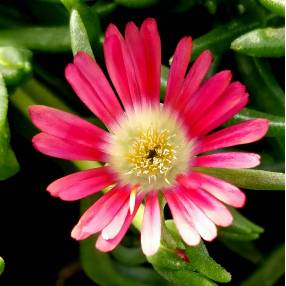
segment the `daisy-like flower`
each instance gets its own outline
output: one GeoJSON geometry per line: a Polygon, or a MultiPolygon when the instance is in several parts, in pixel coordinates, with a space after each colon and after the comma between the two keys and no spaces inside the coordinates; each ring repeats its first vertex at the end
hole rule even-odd
{"type": "Polygon", "coordinates": [[[215,129],[229,120],[245,106],[248,100],[248,95],[243,85],[238,82],[231,82],[232,76],[230,71],[226,70],[218,73],[206,80],[205,78],[212,61],[211,51],[204,51],[187,72],[191,55],[192,41],[190,37],[185,37],[179,42],[175,51],[169,74],[164,104],[160,104],[160,86],[161,52],[160,39],[155,20],[147,18],[139,29],[133,22],[127,23],[124,38],[112,23],[107,29],[104,42],[104,53],[107,70],[116,93],[95,60],[81,51],[75,57],[73,63],[68,65],[65,72],[66,78],[82,101],[108,127],[106,131],[74,115],[55,109],[44,106],[32,106],[29,111],[33,122],[43,132],[32,138],[35,148],[46,155],[69,160],[92,160],[104,163],[102,167],[78,172],[59,179],[49,185],[47,189],[52,195],[68,201],[81,199],[110,186],[110,190],[94,203],[82,216],[72,231],[72,237],[79,241],[99,232],[96,247],[102,251],[110,251],[118,245],[127,231],[141,203],[145,203],[141,234],[142,250],[147,255],[154,255],[160,246],[162,222],[162,213],[158,197],[159,193],[163,195],[170,209],[179,233],[187,245],[197,245],[202,237],[206,241],[212,241],[217,235],[216,225],[226,227],[232,223],[232,217],[225,204],[235,207],[242,207],[245,202],[245,195],[236,187],[220,179],[198,172],[195,167],[212,168],[251,168],[259,165],[259,158],[257,154],[243,152],[228,152],[208,153],[222,148],[256,141],[264,136],[268,128],[268,122],[264,119],[249,120],[217,131],[215,129]]]}

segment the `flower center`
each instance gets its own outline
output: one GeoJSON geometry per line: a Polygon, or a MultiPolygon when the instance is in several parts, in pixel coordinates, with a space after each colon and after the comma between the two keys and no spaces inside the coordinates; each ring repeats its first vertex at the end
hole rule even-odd
{"type": "Polygon", "coordinates": [[[164,177],[167,183],[169,183],[168,178],[168,173],[174,164],[176,157],[176,150],[175,146],[171,142],[171,136],[169,130],[158,130],[151,126],[146,132],[144,130],[139,137],[134,139],[134,143],[130,149],[127,159],[130,164],[131,169],[129,174],[136,174],[136,176],[144,176],[148,177],[149,184],[152,180],[156,181],[158,176],[164,177]]]}
{"type": "Polygon", "coordinates": [[[128,112],[120,123],[120,127],[113,133],[108,152],[111,158],[110,164],[119,175],[120,179],[124,184],[139,185],[143,191],[156,190],[169,186],[174,182],[177,175],[186,172],[189,168],[189,161],[191,149],[191,145],[188,141],[181,125],[168,113],[164,110],[148,110],[128,112]]]}

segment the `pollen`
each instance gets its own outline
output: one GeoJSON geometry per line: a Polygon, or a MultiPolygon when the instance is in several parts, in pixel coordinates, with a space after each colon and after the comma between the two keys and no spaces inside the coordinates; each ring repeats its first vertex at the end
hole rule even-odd
{"type": "Polygon", "coordinates": [[[153,126],[148,129],[137,137],[139,138],[135,138],[127,158],[131,168],[130,172],[138,176],[146,176],[149,182],[152,180],[156,181],[158,176],[163,176],[168,184],[167,176],[169,171],[172,167],[176,159],[176,150],[174,145],[170,143],[171,141],[171,137],[176,135],[170,135],[170,131],[165,129],[164,131],[156,130],[153,126]]]}
{"type": "Polygon", "coordinates": [[[191,154],[191,144],[187,139],[183,128],[170,114],[163,110],[148,110],[137,112],[128,113],[121,123],[119,128],[114,132],[110,144],[109,153],[111,158],[110,163],[118,173],[122,183],[140,186],[139,189],[144,191],[155,190],[170,186],[176,178],[177,174],[186,172],[189,168],[188,163],[191,154]]]}

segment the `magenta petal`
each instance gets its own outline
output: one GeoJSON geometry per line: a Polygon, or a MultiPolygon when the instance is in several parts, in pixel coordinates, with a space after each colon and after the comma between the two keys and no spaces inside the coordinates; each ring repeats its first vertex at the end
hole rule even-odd
{"type": "Polygon", "coordinates": [[[40,129],[44,132],[59,138],[63,139],[80,144],[89,146],[90,147],[101,148],[104,142],[107,142],[110,135],[105,131],[75,115],[56,109],[45,106],[39,105],[29,106],[29,113],[34,124],[40,129]]]}
{"type": "Polygon", "coordinates": [[[209,108],[213,105],[219,105],[219,100],[220,98],[226,90],[230,83],[232,75],[230,71],[226,70],[227,71],[222,71],[214,75],[205,82],[197,92],[193,95],[188,103],[184,112],[185,114],[185,118],[191,126],[195,122],[200,120],[200,117],[204,119],[204,115],[207,113],[209,108]]]}
{"type": "Polygon", "coordinates": [[[196,157],[193,161],[193,166],[196,167],[202,167],[223,168],[234,168],[232,169],[241,168],[251,168],[255,167],[260,164],[260,157],[259,155],[254,153],[238,152],[223,152],[225,153],[220,153],[208,155],[204,155],[199,157],[196,157]]]}
{"type": "Polygon", "coordinates": [[[142,201],[143,197],[144,196],[138,195],[137,195],[135,203],[135,207],[133,212],[132,213],[128,212],[126,218],[122,227],[120,231],[114,238],[107,240],[103,238],[102,234],[100,234],[96,242],[96,248],[101,251],[104,252],[112,251],[120,242],[124,236],[128,229],[133,219],[136,214],[139,207],[142,201]]]}
{"type": "Polygon", "coordinates": [[[78,240],[84,239],[95,233],[100,231],[107,226],[118,212],[126,203],[128,199],[131,190],[127,187],[116,187],[105,194],[90,207],[81,217],[77,225],[73,228],[72,233],[72,237],[78,240]]]}
{"type": "Polygon", "coordinates": [[[220,100],[215,104],[211,106],[207,113],[198,120],[195,125],[192,126],[192,130],[193,134],[197,135],[202,136],[206,134],[216,128],[230,119],[244,107],[247,103],[248,99],[248,95],[245,91],[245,86],[238,82],[232,82],[229,86],[220,100]]]}
{"type": "Polygon", "coordinates": [[[160,207],[158,199],[158,195],[155,191],[149,193],[147,197],[144,213],[142,228],[141,233],[141,242],[143,253],[148,256],[154,255],[160,247],[161,233],[161,222],[160,207]]]}
{"type": "Polygon", "coordinates": [[[185,189],[186,193],[185,193],[191,201],[205,213],[216,225],[223,226],[225,227],[230,225],[231,224],[233,219],[231,214],[229,210],[219,201],[209,194],[202,190],[198,189],[185,189]]]}
{"type": "MultiPolygon", "coordinates": [[[[143,41],[138,28],[133,22],[129,22],[126,26],[125,33],[125,40],[126,46],[130,55],[130,58],[132,62],[132,69],[134,68],[134,78],[133,82],[137,83],[138,92],[133,92],[132,94],[133,102],[135,102],[139,105],[141,105],[147,95],[147,90],[146,86],[147,74],[145,54],[144,48],[143,41]]],[[[129,84],[130,86],[130,81],[129,84]]]]}
{"type": "Polygon", "coordinates": [[[118,212],[114,217],[112,221],[103,229],[101,233],[102,237],[106,240],[113,239],[118,235],[123,226],[125,222],[125,220],[129,210],[129,202],[127,201],[124,205],[118,212]]]}
{"type": "Polygon", "coordinates": [[[197,207],[192,201],[188,199],[188,196],[186,196],[183,190],[179,190],[178,197],[179,199],[186,209],[193,223],[195,228],[203,239],[207,241],[211,241],[212,240],[217,236],[217,230],[215,224],[197,207]]]}
{"type": "Polygon", "coordinates": [[[176,48],[173,59],[170,69],[168,77],[166,92],[165,101],[165,107],[171,106],[176,101],[176,97],[179,95],[184,81],[184,77],[189,63],[190,61],[192,45],[192,41],[191,37],[185,37],[181,39],[176,48]]]}
{"type": "Polygon", "coordinates": [[[103,152],[91,147],[62,139],[45,133],[40,133],[33,137],[32,141],[35,149],[47,155],[58,158],[69,160],[90,160],[106,162],[108,161],[108,156],[103,152]]]}
{"type": "Polygon", "coordinates": [[[125,44],[122,36],[114,25],[109,25],[104,42],[104,53],[106,65],[109,75],[116,90],[125,108],[131,108],[133,105],[131,91],[129,85],[134,85],[134,79],[135,75],[133,75],[133,80],[130,76],[130,73],[134,70],[132,66],[129,75],[126,66],[127,60],[131,66],[129,55],[127,53],[125,44]]]}
{"type": "Polygon", "coordinates": [[[245,203],[246,198],[244,193],[242,192],[236,187],[220,179],[200,173],[194,172],[192,172],[189,178],[188,177],[189,181],[193,181],[195,183],[201,188],[205,190],[218,199],[223,202],[229,205],[236,207],[242,207],[245,203]]]}
{"type": "Polygon", "coordinates": [[[116,123],[116,118],[112,112],[109,108],[101,99],[97,93],[90,84],[90,83],[84,76],[80,70],[73,64],[69,64],[65,70],[65,75],[67,80],[70,84],[76,93],[85,104],[94,114],[100,118],[100,119],[106,126],[111,127],[116,123]]]}
{"type": "Polygon", "coordinates": [[[160,103],[160,86],[161,64],[161,43],[159,34],[156,22],[154,19],[148,18],[142,24],[140,29],[140,33],[142,38],[145,52],[146,68],[145,72],[146,76],[146,80],[145,84],[146,88],[145,91],[145,95],[148,101],[154,106],[158,106],[160,103]]]}
{"type": "Polygon", "coordinates": [[[221,148],[233,146],[241,144],[251,143],[260,139],[265,135],[268,129],[268,124],[269,126],[268,120],[264,119],[254,119],[245,121],[225,128],[219,131],[213,133],[203,138],[197,151],[197,153],[202,153],[208,151],[215,150],[221,148]]]}
{"type": "Polygon", "coordinates": [[[123,115],[123,110],[110,85],[101,69],[98,65],[94,59],[93,59],[87,54],[83,52],[79,52],[74,59],[74,63],[78,68],[82,74],[89,83],[102,103],[106,108],[110,114],[112,114],[115,118],[116,121],[123,115]]]}
{"type": "Polygon", "coordinates": [[[198,233],[195,229],[193,224],[190,220],[190,218],[186,209],[180,202],[177,197],[176,190],[168,190],[164,191],[164,195],[170,208],[175,223],[179,233],[184,241],[189,245],[197,245],[200,241],[200,237],[198,233]]]}
{"type": "Polygon", "coordinates": [[[95,193],[112,184],[116,181],[117,177],[114,173],[110,167],[101,167],[93,169],[78,172],[64,177],[57,180],[50,184],[47,188],[51,195],[55,196],[67,201],[78,200],[88,196],[95,193]]]}
{"type": "Polygon", "coordinates": [[[202,52],[195,61],[188,73],[183,84],[182,89],[180,93],[176,98],[175,107],[178,110],[183,110],[187,103],[190,102],[191,98],[196,91],[197,91],[206,75],[210,67],[212,60],[212,55],[210,51],[206,50],[206,51],[202,52]]]}

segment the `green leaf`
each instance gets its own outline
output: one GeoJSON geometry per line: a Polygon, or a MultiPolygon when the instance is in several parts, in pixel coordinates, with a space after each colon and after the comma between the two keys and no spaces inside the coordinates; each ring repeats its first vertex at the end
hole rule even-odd
{"type": "Polygon", "coordinates": [[[211,258],[206,250],[206,249],[203,243],[200,243],[200,245],[195,247],[188,247],[186,248],[186,252],[190,260],[190,264],[194,267],[195,271],[208,278],[221,283],[226,283],[230,281],[231,281],[231,274],[228,272],[220,265],[211,258]]]}
{"type": "Polygon", "coordinates": [[[149,7],[158,3],[160,1],[158,0],[114,0],[114,2],[121,5],[129,8],[133,8],[140,9],[149,7]]]}
{"type": "Polygon", "coordinates": [[[20,83],[30,75],[32,70],[31,64],[30,60],[32,55],[30,51],[26,49],[21,49],[23,48],[18,49],[13,47],[0,47],[0,72],[2,75],[7,86],[8,85],[16,85],[20,83]]]}
{"type": "Polygon", "coordinates": [[[166,279],[172,283],[176,285],[185,286],[213,286],[218,285],[214,282],[213,282],[206,278],[198,274],[198,273],[187,270],[178,270],[178,271],[165,268],[161,268],[157,266],[154,266],[154,269],[166,279]]]}
{"type": "Polygon", "coordinates": [[[285,28],[264,28],[262,29],[257,29],[247,33],[234,40],[231,44],[231,49],[235,50],[235,51],[246,55],[258,57],[280,57],[284,56],[285,52],[285,28]]]}
{"type": "Polygon", "coordinates": [[[83,51],[94,57],[89,41],[87,33],[85,27],[77,10],[73,10],[71,11],[70,22],[71,43],[71,45],[73,54],[75,55],[78,51],[83,51]]]}
{"type": "Polygon", "coordinates": [[[5,267],[5,263],[2,257],[0,257],[0,276],[3,272],[5,267]]]}
{"type": "Polygon", "coordinates": [[[222,179],[242,188],[257,190],[284,190],[284,186],[285,174],[283,173],[273,172],[261,170],[239,169],[234,169],[212,168],[194,168],[197,170],[204,173],[209,174],[222,179]]]}
{"type": "Polygon", "coordinates": [[[160,97],[163,102],[164,99],[167,85],[167,81],[169,72],[169,68],[167,66],[163,65],[161,66],[161,70],[160,87],[160,97]]]}
{"type": "Polygon", "coordinates": [[[247,108],[244,108],[241,112],[235,115],[232,119],[228,121],[226,125],[230,125],[241,122],[247,120],[258,118],[265,118],[269,120],[269,128],[266,137],[284,137],[285,131],[285,121],[284,117],[277,116],[247,108]]]}
{"type": "Polygon", "coordinates": [[[248,90],[251,95],[251,103],[256,106],[259,110],[276,115],[283,116],[284,114],[285,100],[283,91],[276,80],[269,64],[265,59],[260,59],[251,57],[243,56],[245,55],[236,54],[236,60],[239,71],[241,74],[243,82],[247,85],[248,90]]]}
{"type": "Polygon", "coordinates": [[[259,0],[259,1],[264,7],[277,14],[281,16],[284,16],[285,14],[285,0],[259,0]]]}
{"type": "Polygon", "coordinates": [[[175,250],[171,250],[161,246],[157,253],[155,255],[147,257],[148,261],[155,267],[179,271],[180,270],[185,270],[194,271],[192,264],[186,262],[180,257],[175,253],[175,250]]]}
{"type": "Polygon", "coordinates": [[[142,248],[132,248],[126,247],[119,245],[112,251],[112,254],[117,260],[123,264],[127,265],[131,265],[131,266],[143,263],[146,261],[146,258],[141,249],[142,248]]]}
{"type": "MultiPolygon", "coordinates": [[[[231,281],[231,275],[221,266],[212,259],[209,255],[207,250],[202,241],[201,244],[197,246],[193,247],[185,246],[184,244],[179,246],[175,249],[169,249],[162,245],[159,250],[155,255],[147,257],[148,261],[153,265],[155,269],[171,282],[175,282],[172,279],[178,276],[184,275],[184,271],[188,271],[196,274],[190,276],[194,281],[201,278],[203,282],[206,278],[207,283],[209,283],[208,279],[224,283],[231,281]],[[187,257],[189,258],[190,262],[187,262],[180,257],[180,256],[176,254],[177,249],[181,249],[181,250],[186,252],[187,257]],[[180,272],[177,274],[173,271],[180,272]],[[170,277],[167,275],[171,275],[170,277]]],[[[171,231],[172,235],[177,239],[181,241],[178,232],[174,228],[174,224],[172,220],[168,220],[167,228],[171,231]]]]}
{"type": "Polygon", "coordinates": [[[96,12],[100,19],[105,17],[112,13],[117,8],[118,4],[111,1],[101,0],[98,1],[96,1],[96,2],[93,6],[89,7],[95,12],[96,12]]]}
{"type": "Polygon", "coordinates": [[[233,222],[229,227],[225,228],[220,228],[219,231],[219,237],[220,237],[233,240],[253,240],[259,238],[260,234],[265,230],[263,228],[255,224],[240,214],[239,212],[232,208],[230,208],[230,210],[233,216],[233,222]]]}
{"type": "MultiPolygon", "coordinates": [[[[207,49],[209,49],[215,54],[222,54],[230,48],[231,42],[239,36],[247,32],[257,28],[263,25],[260,19],[246,17],[236,20],[234,20],[224,25],[219,26],[215,28],[209,32],[198,38],[193,41],[192,61],[202,52],[207,49]]],[[[269,21],[274,17],[270,15],[264,17],[264,21],[267,22],[269,21]]]]}
{"type": "Polygon", "coordinates": [[[285,247],[284,245],[280,245],[279,247],[272,252],[269,256],[264,259],[257,270],[248,278],[242,283],[241,282],[240,286],[270,286],[275,285],[276,282],[281,278],[284,273],[285,269],[285,247]]]}
{"type": "Polygon", "coordinates": [[[88,51],[90,47],[97,54],[101,54],[102,47],[100,42],[103,35],[100,24],[100,21],[96,12],[96,10],[92,9],[81,1],[79,0],[60,0],[71,13],[70,17],[70,26],[72,39],[72,46],[76,46],[80,48],[84,48],[84,51],[88,51]],[[76,33],[80,33],[77,37],[76,33]],[[72,26],[72,21],[74,22],[72,26]],[[83,42],[81,45],[81,40],[83,42]]]}
{"type": "Polygon", "coordinates": [[[69,30],[67,26],[55,26],[51,27],[29,27],[6,29],[0,30],[0,46],[11,46],[27,48],[32,50],[48,52],[64,52],[70,50],[70,37],[69,30]]]}
{"type": "Polygon", "coordinates": [[[19,165],[13,152],[9,144],[10,139],[10,135],[9,130],[7,119],[8,105],[8,95],[2,75],[0,73],[0,180],[4,180],[16,174],[19,170],[19,165]]]}

